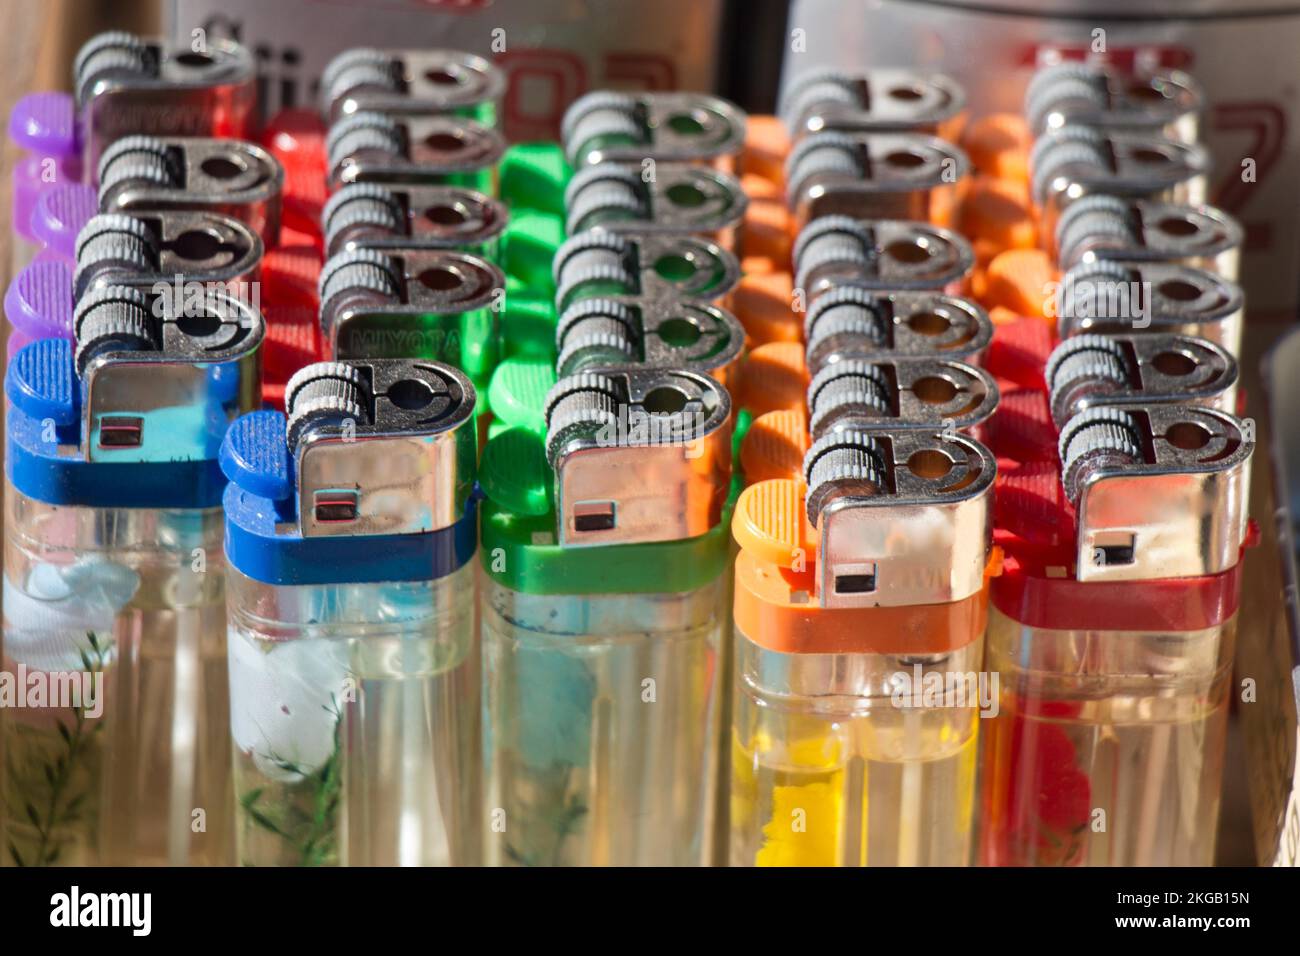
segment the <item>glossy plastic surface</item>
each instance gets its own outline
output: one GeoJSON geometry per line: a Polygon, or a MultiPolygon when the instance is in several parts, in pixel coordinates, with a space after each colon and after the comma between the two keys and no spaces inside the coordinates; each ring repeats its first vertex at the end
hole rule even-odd
{"type": "Polygon", "coordinates": [[[472,563],[440,579],[373,584],[269,585],[230,570],[229,633],[231,709],[239,864],[244,865],[434,866],[479,864],[479,679],[472,567],[472,563]]]}
{"type": "Polygon", "coordinates": [[[0,842],[7,865],[224,865],[232,862],[232,820],[220,510],[99,509],[48,505],[23,496],[6,483],[3,671],[47,692],[41,706],[0,707],[0,842]],[[87,693],[59,696],[75,682],[87,693]]]}

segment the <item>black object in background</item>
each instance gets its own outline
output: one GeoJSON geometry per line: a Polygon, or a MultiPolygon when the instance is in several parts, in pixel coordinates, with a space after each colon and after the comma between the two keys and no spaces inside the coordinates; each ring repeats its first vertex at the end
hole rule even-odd
{"type": "Polygon", "coordinates": [[[785,49],[789,6],[788,0],[728,0],[724,11],[721,44],[716,80],[718,93],[752,113],[774,113],[785,49]]]}

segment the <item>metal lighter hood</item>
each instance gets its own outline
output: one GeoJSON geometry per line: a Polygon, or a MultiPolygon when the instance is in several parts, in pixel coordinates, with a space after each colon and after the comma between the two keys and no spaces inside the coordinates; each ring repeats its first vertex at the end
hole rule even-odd
{"type": "Polygon", "coordinates": [[[710,163],[730,169],[743,146],[747,117],[736,105],[717,97],[691,92],[662,92],[628,93],[603,90],[590,92],[576,99],[566,111],[561,124],[561,138],[568,161],[575,169],[607,162],[639,164],[644,160],[710,163]]]}
{"type": "Polygon", "coordinates": [[[814,442],[804,459],[807,521],[816,529],[817,551],[816,599],[824,607],[898,606],[953,602],[982,590],[992,531],[992,492],[997,462],[981,443],[958,433],[885,429],[832,431],[814,442]]]}
{"type": "Polygon", "coordinates": [[[1080,581],[1147,580],[1204,576],[1226,571],[1238,563],[1247,528],[1249,482],[1253,437],[1242,421],[1218,409],[1181,405],[1088,408],[1071,419],[1061,430],[1059,441],[1063,485],[1078,514],[1076,573],[1080,581]]]}
{"type": "Polygon", "coordinates": [[[679,370],[626,367],[587,370],[558,380],[546,399],[546,450],[555,477],[558,535],[561,545],[576,546],[679,540],[701,536],[719,523],[731,480],[731,400],[725,388],[705,374],[679,370]]]}

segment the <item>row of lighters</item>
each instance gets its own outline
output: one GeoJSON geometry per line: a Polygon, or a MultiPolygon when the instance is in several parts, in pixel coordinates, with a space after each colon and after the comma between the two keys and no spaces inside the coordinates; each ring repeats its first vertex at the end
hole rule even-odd
{"type": "Polygon", "coordinates": [[[232,43],[193,52],[115,32],[93,39],[76,58],[74,96],[38,93],[19,102],[9,132],[27,154],[15,173],[15,225],[27,262],[9,289],[3,673],[32,700],[0,709],[0,851],[8,864],[1057,865],[1209,864],[1213,858],[1253,436],[1238,412],[1240,227],[1205,201],[1206,155],[1195,139],[1200,95],[1188,76],[1063,63],[1034,75],[1023,115],[968,117],[961,89],[947,77],[902,71],[811,72],[785,89],[779,117],[750,117],[711,95],[594,92],[573,103],[559,144],[506,145],[493,124],[504,81],[488,61],[452,51],[347,51],[324,72],[320,115],[297,110],[258,124],[250,56],[232,43]]]}

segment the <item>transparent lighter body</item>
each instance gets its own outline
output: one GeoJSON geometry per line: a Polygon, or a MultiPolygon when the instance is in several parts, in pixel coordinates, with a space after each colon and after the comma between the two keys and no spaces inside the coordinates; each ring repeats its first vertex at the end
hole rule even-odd
{"type": "Polygon", "coordinates": [[[720,661],[727,628],[722,615],[727,587],[726,574],[704,587],[681,593],[589,595],[526,594],[500,586],[482,577],[487,775],[485,857],[491,865],[702,866],[712,863],[719,737],[720,661]]]}
{"type": "Polygon", "coordinates": [[[473,569],[468,564],[444,577],[427,581],[313,585],[274,585],[257,582],[232,569],[229,580],[231,709],[239,862],[244,865],[392,865],[433,866],[478,864],[480,827],[479,680],[473,569]]]}
{"type": "Polygon", "coordinates": [[[787,653],[763,648],[738,631],[735,636],[736,697],[733,706],[730,860],[733,866],[958,866],[970,863],[977,755],[982,640],[975,641],[945,655],[912,656],[878,653],[787,653]]]}
{"type": "Polygon", "coordinates": [[[1205,866],[1213,863],[1231,679],[1236,619],[1203,630],[1165,632],[1057,630],[1027,627],[991,609],[988,668],[1001,674],[1001,703],[998,717],[985,728],[982,813],[982,859],[989,865],[1205,866]]]}
{"type": "Polygon", "coordinates": [[[26,497],[6,482],[2,665],[12,693],[20,679],[27,686],[25,702],[10,696],[0,708],[0,851],[7,865],[224,865],[233,860],[221,510],[110,509],[51,505],[26,497]]]}

